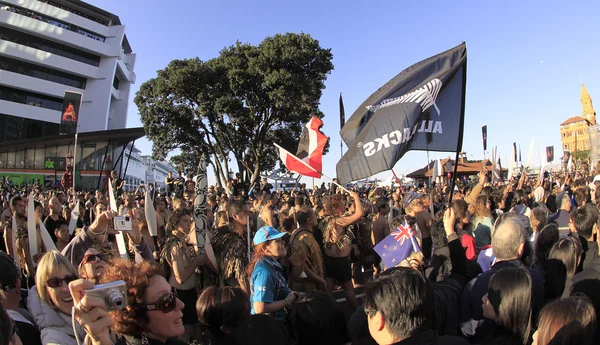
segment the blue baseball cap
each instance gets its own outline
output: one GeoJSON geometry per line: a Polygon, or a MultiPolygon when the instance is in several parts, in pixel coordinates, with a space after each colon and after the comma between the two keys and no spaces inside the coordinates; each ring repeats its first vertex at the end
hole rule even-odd
{"type": "Polygon", "coordinates": [[[283,237],[288,234],[284,232],[279,232],[278,230],[271,226],[264,226],[257,231],[253,239],[254,245],[257,245],[263,243],[267,241],[278,239],[283,237]]]}

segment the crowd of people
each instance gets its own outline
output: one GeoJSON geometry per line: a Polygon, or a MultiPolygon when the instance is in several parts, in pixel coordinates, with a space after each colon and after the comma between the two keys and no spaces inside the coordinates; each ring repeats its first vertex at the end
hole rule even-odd
{"type": "Polygon", "coordinates": [[[214,345],[293,344],[303,345],[382,344],[591,344],[600,337],[596,311],[600,306],[599,208],[600,164],[594,170],[583,169],[576,174],[547,173],[540,177],[523,174],[509,179],[491,178],[485,170],[472,179],[457,179],[454,190],[446,180],[428,186],[355,186],[347,190],[331,183],[309,190],[304,184],[288,191],[276,190],[265,180],[248,187],[237,178],[206,190],[206,208],[198,204],[205,196],[198,195],[191,175],[167,176],[165,193],[148,186],[129,193],[123,190],[123,183],[113,174],[117,210],[112,209],[108,192],[47,190],[40,185],[13,186],[3,182],[1,224],[4,239],[0,245],[0,344],[210,344],[214,345]],[[406,227],[417,240],[420,247],[387,267],[375,249],[379,243],[406,227]],[[123,284],[123,304],[115,305],[91,290],[103,283],[123,284]],[[114,219],[120,215],[131,221],[130,230],[116,231],[114,219]],[[344,291],[343,306],[331,295],[337,290],[344,291]],[[364,298],[357,298],[354,290],[364,284],[364,298]],[[38,238],[30,244],[31,226],[38,238]],[[125,241],[125,249],[119,246],[120,235],[125,241]],[[207,229],[198,229],[196,224],[207,224],[207,229]]]}

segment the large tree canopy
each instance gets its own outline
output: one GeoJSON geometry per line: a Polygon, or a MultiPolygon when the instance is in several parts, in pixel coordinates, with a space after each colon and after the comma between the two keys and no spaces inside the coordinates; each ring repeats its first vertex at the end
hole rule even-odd
{"type": "Polygon", "coordinates": [[[158,71],[158,76],[142,84],[134,100],[138,107],[147,136],[153,141],[153,154],[156,159],[164,159],[172,150],[179,149],[183,152],[177,160],[180,166],[191,168],[195,161],[194,156],[205,155],[215,171],[218,183],[225,181],[230,170],[229,164],[235,164],[244,181],[252,183],[264,171],[273,170],[278,157],[272,144],[275,142],[294,153],[296,149],[302,126],[313,116],[324,117],[318,108],[326,78],[333,68],[331,51],[320,47],[319,42],[307,34],[288,33],[267,38],[257,46],[238,42],[233,46],[223,49],[218,57],[204,62],[197,58],[171,61],[165,69],[158,71]]]}

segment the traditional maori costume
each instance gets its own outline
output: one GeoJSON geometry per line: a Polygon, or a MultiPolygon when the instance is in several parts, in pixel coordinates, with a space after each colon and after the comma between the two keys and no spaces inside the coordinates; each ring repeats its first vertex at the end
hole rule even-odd
{"type": "Polygon", "coordinates": [[[219,286],[238,286],[240,281],[248,283],[248,278],[246,270],[249,264],[248,255],[248,241],[246,232],[241,236],[228,226],[224,226],[216,230],[212,241],[212,245],[217,261],[217,269],[219,276],[219,286]]]}

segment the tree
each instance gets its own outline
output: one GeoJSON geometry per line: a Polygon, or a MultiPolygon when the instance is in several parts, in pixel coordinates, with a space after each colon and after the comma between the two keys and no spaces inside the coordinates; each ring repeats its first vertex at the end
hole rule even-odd
{"type": "Polygon", "coordinates": [[[578,150],[576,151],[572,151],[573,157],[574,160],[583,162],[588,160],[588,159],[590,155],[590,150],[578,150]]]}
{"type": "Polygon", "coordinates": [[[197,58],[171,61],[165,69],[158,71],[158,76],[142,84],[134,100],[138,107],[147,136],[153,141],[153,154],[156,159],[164,159],[173,149],[180,149],[183,156],[204,154],[217,175],[218,183],[226,182],[231,163],[235,164],[245,182],[251,184],[258,178],[261,172],[273,169],[278,159],[273,146],[274,142],[295,153],[302,126],[313,116],[324,117],[318,108],[326,78],[333,68],[331,51],[320,47],[319,42],[307,34],[288,33],[267,38],[257,46],[238,42],[233,46],[223,49],[218,57],[204,62],[197,58]]]}

